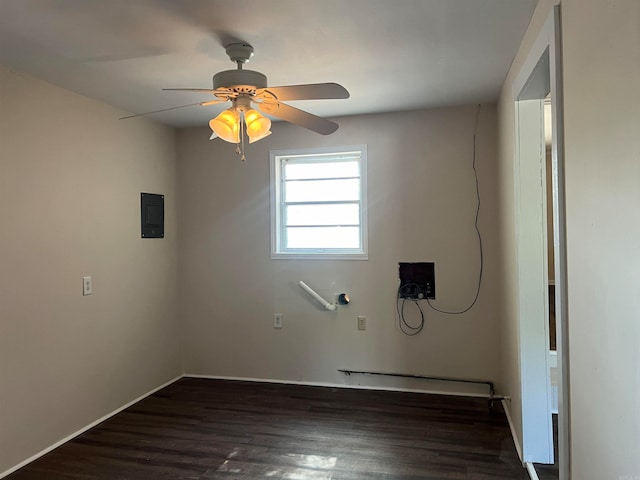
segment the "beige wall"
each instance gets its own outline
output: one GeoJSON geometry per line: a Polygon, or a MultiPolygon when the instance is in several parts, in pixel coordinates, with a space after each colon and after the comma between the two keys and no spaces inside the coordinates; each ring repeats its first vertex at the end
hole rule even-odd
{"type": "Polygon", "coordinates": [[[570,352],[571,362],[571,409],[573,452],[572,459],[574,479],[634,479],[640,477],[640,306],[638,292],[640,281],[640,186],[640,3],[636,0],[562,0],[563,27],[566,164],[570,352]]]}
{"type": "Polygon", "coordinates": [[[79,429],[181,373],[176,336],[175,284],[176,272],[175,132],[143,120],[117,122],[120,112],[105,105],[0,67],[0,336],[0,473],[10,468],[79,429]],[[160,240],[140,240],[139,196],[142,191],[166,194],[167,238],[160,240]],[[82,276],[92,275],[94,295],[82,297],[82,276]]]}
{"type": "MultiPolygon", "coordinates": [[[[462,309],[474,298],[480,257],[473,225],[476,201],[472,162],[472,141],[476,106],[435,110],[339,118],[340,130],[327,138],[289,124],[275,123],[273,135],[249,147],[245,164],[234,153],[234,146],[219,140],[210,142],[208,129],[181,130],[178,137],[179,161],[178,174],[180,247],[180,309],[184,324],[185,372],[195,374],[344,384],[345,378],[335,370],[344,368],[496,379],[499,368],[498,331],[496,296],[496,119],[494,106],[483,106],[480,115],[477,162],[482,200],[480,223],[484,243],[485,275],[478,304],[469,313],[458,316],[437,315],[425,305],[427,328],[413,339],[401,334],[396,325],[395,302],[398,279],[398,261],[435,261],[439,308],[462,309]],[[269,177],[269,150],[349,145],[368,145],[369,261],[270,260],[269,177]],[[318,308],[296,284],[301,279],[330,299],[343,290],[351,296],[352,303],[333,314],[318,308]],[[356,328],[356,315],[368,316],[367,331],[359,332],[356,328]],[[272,313],[282,313],[284,329],[274,330],[272,313]]],[[[439,390],[448,388],[442,384],[394,382],[378,377],[352,378],[351,382],[439,390]]]]}

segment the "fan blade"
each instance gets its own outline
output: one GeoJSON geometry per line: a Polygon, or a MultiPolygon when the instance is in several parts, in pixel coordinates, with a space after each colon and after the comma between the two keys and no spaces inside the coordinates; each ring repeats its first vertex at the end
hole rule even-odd
{"type": "Polygon", "coordinates": [[[307,112],[285,104],[277,102],[278,103],[258,103],[257,106],[263,113],[269,114],[323,135],[328,135],[336,131],[339,126],[335,123],[307,112]]]}
{"type": "Polygon", "coordinates": [[[198,105],[203,106],[209,106],[221,103],[224,103],[228,101],[227,99],[217,99],[219,100],[215,100],[202,102],[198,105]]]}
{"type": "Polygon", "coordinates": [[[194,88],[164,88],[161,90],[166,91],[185,91],[192,92],[209,93],[214,94],[220,91],[212,89],[194,88]]]}
{"type": "Polygon", "coordinates": [[[224,101],[230,100],[231,98],[235,98],[239,95],[237,93],[231,90],[227,89],[213,89],[191,88],[164,88],[163,91],[177,91],[199,93],[206,93],[214,95],[219,98],[224,99],[224,101]]]}
{"type": "Polygon", "coordinates": [[[120,117],[119,120],[132,118],[142,116],[158,113],[177,109],[194,106],[198,106],[196,105],[202,106],[206,103],[209,103],[207,102],[199,102],[197,103],[189,104],[152,111],[138,114],[135,114],[123,117],[120,117]]]}
{"type": "Polygon", "coordinates": [[[274,87],[269,87],[257,90],[257,97],[264,91],[273,94],[279,101],[300,100],[323,99],[344,99],[349,98],[350,94],[344,87],[336,83],[320,83],[314,84],[295,85],[274,87]]]}

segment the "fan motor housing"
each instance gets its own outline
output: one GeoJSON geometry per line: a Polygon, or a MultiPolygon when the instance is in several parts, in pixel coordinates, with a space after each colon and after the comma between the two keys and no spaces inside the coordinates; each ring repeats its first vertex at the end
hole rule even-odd
{"type": "MultiPolygon", "coordinates": [[[[220,72],[214,75],[213,80],[213,89],[224,88],[228,88],[233,89],[239,92],[246,89],[255,91],[256,89],[267,88],[267,77],[262,73],[255,71],[237,69],[239,70],[229,70],[220,72]]],[[[244,91],[243,93],[248,93],[250,92],[244,91]]]]}

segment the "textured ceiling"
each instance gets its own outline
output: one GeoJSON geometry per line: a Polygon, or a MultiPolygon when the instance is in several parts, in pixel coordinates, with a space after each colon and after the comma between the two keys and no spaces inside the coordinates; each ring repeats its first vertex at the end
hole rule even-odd
{"type": "MultiPolygon", "coordinates": [[[[339,82],[352,94],[348,100],[321,100],[290,103],[315,114],[329,117],[367,113],[404,110],[495,101],[534,10],[535,0],[36,0],[4,0],[0,2],[0,63],[133,113],[139,113],[207,100],[208,95],[177,92],[163,92],[161,88],[211,88],[214,73],[235,68],[222,46],[238,40],[252,44],[256,52],[245,68],[267,74],[270,86],[324,82],[339,82]]],[[[157,121],[176,126],[206,125],[209,119],[226,106],[192,107],[152,115],[157,121]]]]}

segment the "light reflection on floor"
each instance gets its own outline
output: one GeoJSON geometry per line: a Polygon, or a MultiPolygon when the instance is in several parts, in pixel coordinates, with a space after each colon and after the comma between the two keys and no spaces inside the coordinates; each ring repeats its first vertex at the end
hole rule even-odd
{"type": "Polygon", "coordinates": [[[337,461],[336,457],[275,452],[267,448],[253,448],[249,449],[235,448],[215,472],[208,473],[202,478],[209,480],[228,480],[254,478],[297,480],[330,480],[337,461]]]}

